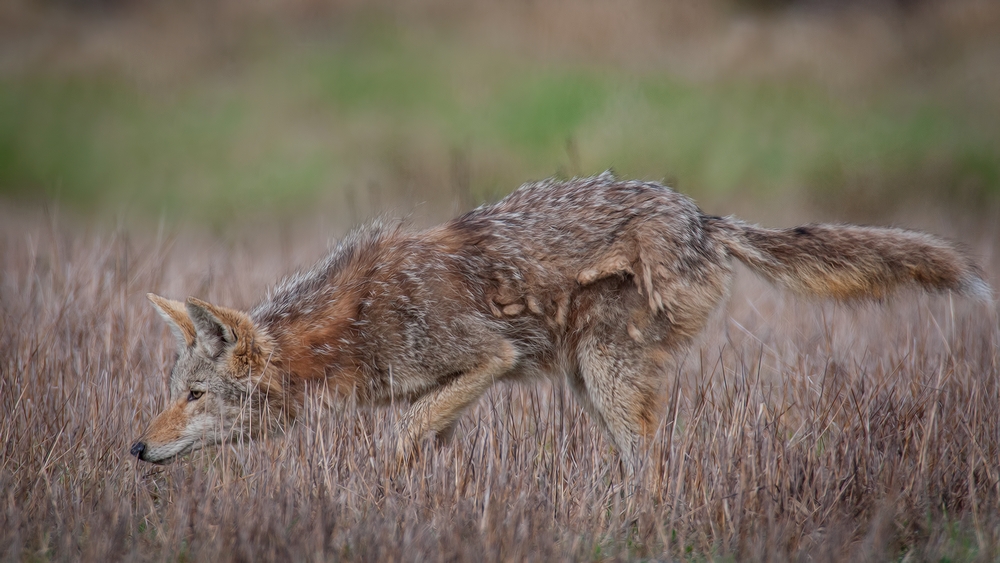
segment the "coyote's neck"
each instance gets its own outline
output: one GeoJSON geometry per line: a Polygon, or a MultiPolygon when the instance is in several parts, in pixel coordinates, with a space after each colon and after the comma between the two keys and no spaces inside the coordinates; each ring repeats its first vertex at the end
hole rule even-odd
{"type": "Polygon", "coordinates": [[[355,360],[356,345],[353,326],[356,319],[357,304],[352,298],[331,300],[319,307],[306,306],[292,315],[272,320],[265,328],[276,342],[273,366],[300,398],[306,387],[321,385],[329,392],[348,395],[358,392],[359,370],[355,360]]]}
{"type": "Polygon", "coordinates": [[[383,240],[377,231],[366,233],[356,233],[348,237],[329,255],[309,271],[292,276],[273,288],[265,299],[250,312],[254,322],[274,339],[276,352],[273,364],[275,373],[284,378],[301,402],[306,388],[322,387],[326,392],[339,395],[364,394],[358,350],[362,345],[358,323],[362,298],[368,282],[372,277],[370,258],[378,255],[377,248],[383,240]]]}

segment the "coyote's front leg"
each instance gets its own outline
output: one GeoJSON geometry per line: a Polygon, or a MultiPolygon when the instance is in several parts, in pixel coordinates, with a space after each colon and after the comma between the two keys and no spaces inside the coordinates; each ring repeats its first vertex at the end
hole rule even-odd
{"type": "Polygon", "coordinates": [[[415,401],[398,422],[397,433],[398,437],[396,451],[397,464],[400,468],[408,461],[413,451],[423,436],[431,432],[441,436],[449,436],[453,426],[463,411],[474,402],[499,378],[514,367],[519,356],[513,345],[508,341],[501,341],[499,353],[489,356],[476,367],[466,371],[435,388],[415,401]]]}

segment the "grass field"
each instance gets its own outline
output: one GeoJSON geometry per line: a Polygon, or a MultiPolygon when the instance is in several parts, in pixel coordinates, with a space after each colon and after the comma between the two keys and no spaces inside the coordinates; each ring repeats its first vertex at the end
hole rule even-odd
{"type": "Polygon", "coordinates": [[[927,229],[965,243],[1000,288],[1000,103],[1000,8],[985,0],[880,3],[880,9],[783,9],[778,4],[831,6],[825,2],[697,2],[549,0],[512,4],[434,0],[408,3],[294,0],[264,3],[214,2],[26,2],[15,0],[0,7],[0,560],[79,560],[650,561],[994,561],[1000,559],[1000,334],[998,305],[907,293],[877,305],[844,306],[795,298],[741,272],[731,296],[675,372],[663,374],[671,399],[636,476],[626,476],[611,445],[559,381],[496,388],[461,420],[455,443],[429,452],[400,475],[391,470],[395,409],[309,407],[284,439],[208,449],[164,468],[136,463],[128,448],[164,402],[174,339],[145,299],[146,292],[247,308],[278,278],[323,256],[326,242],[377,212],[410,215],[418,226],[502,195],[528,179],[616,170],[622,177],[667,178],[711,212],[786,225],[815,220],[858,220],[927,229]]]}
{"type": "MultiPolygon", "coordinates": [[[[497,388],[462,420],[454,444],[428,453],[409,471],[393,473],[392,409],[309,409],[284,439],[205,450],[165,468],[138,463],[127,454],[130,444],[166,400],[165,377],[174,353],[172,338],[143,296],[148,290],[179,297],[190,293],[233,306],[247,306],[293,262],[322,255],[318,236],[294,240],[287,247],[250,233],[237,244],[194,233],[158,237],[88,233],[53,216],[6,215],[0,233],[0,410],[0,481],[5,500],[0,515],[0,557],[24,560],[204,560],[208,559],[357,560],[823,560],[988,561],[1000,556],[1000,376],[996,304],[969,303],[957,298],[904,295],[881,306],[848,307],[805,301],[777,293],[746,275],[677,373],[663,374],[672,399],[636,478],[626,478],[609,443],[559,383],[497,388]]],[[[988,264],[988,280],[999,280],[994,231],[962,236],[988,264]]]]}
{"type": "Polygon", "coordinates": [[[598,173],[611,167],[627,177],[668,178],[690,193],[715,200],[733,197],[783,199],[804,195],[825,208],[851,201],[850,212],[914,198],[967,207],[1000,200],[1000,114],[996,102],[999,47],[989,24],[1000,21],[1000,9],[938,10],[905,19],[866,14],[772,18],[727,16],[721,8],[665,8],[644,0],[632,0],[621,8],[577,7],[555,1],[505,10],[474,2],[466,7],[431,1],[406,8],[346,9],[312,17],[313,25],[285,22],[287,9],[242,22],[222,0],[183,16],[155,11],[66,20],[65,14],[12,28],[0,45],[19,56],[0,59],[0,197],[22,201],[55,200],[85,213],[140,215],[220,224],[261,215],[293,217],[304,209],[381,211],[387,206],[443,203],[460,187],[478,201],[495,198],[529,178],[598,173]]]}

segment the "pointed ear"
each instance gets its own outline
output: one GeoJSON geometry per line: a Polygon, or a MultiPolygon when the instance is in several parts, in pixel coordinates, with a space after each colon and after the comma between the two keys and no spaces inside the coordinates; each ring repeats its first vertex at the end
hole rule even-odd
{"type": "Polygon", "coordinates": [[[213,357],[234,346],[242,340],[252,340],[254,332],[252,321],[245,313],[224,307],[217,306],[189,296],[186,306],[196,332],[196,341],[213,357]]]}
{"type": "Polygon", "coordinates": [[[184,303],[164,298],[149,292],[146,296],[161,316],[167,323],[178,342],[182,348],[194,345],[196,334],[195,327],[185,307],[184,303]]]}

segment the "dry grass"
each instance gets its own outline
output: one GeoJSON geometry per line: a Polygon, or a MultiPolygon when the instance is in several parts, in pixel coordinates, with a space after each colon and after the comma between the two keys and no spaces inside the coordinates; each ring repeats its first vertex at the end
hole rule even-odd
{"type": "MultiPolygon", "coordinates": [[[[796,300],[745,278],[677,374],[664,374],[673,399],[638,477],[626,477],[608,443],[559,384],[497,388],[463,419],[455,444],[425,454],[413,468],[398,477],[390,469],[391,424],[398,412],[347,407],[336,413],[313,408],[283,440],[211,449],[164,468],[136,463],[127,453],[131,441],[166,400],[165,375],[174,343],[142,296],[149,290],[180,298],[188,293],[244,307],[295,260],[321,254],[320,237],[288,236],[284,244],[239,239],[231,244],[188,232],[174,237],[130,236],[123,231],[100,236],[56,218],[5,212],[0,223],[0,495],[0,556],[6,559],[53,560],[547,560],[994,560],[1000,556],[1000,378],[996,308],[943,297],[905,296],[885,306],[855,309],[796,300]]],[[[974,248],[989,264],[988,280],[998,281],[993,248],[985,241],[974,248]]],[[[994,233],[966,233],[965,240],[999,240],[994,233]]]]}

